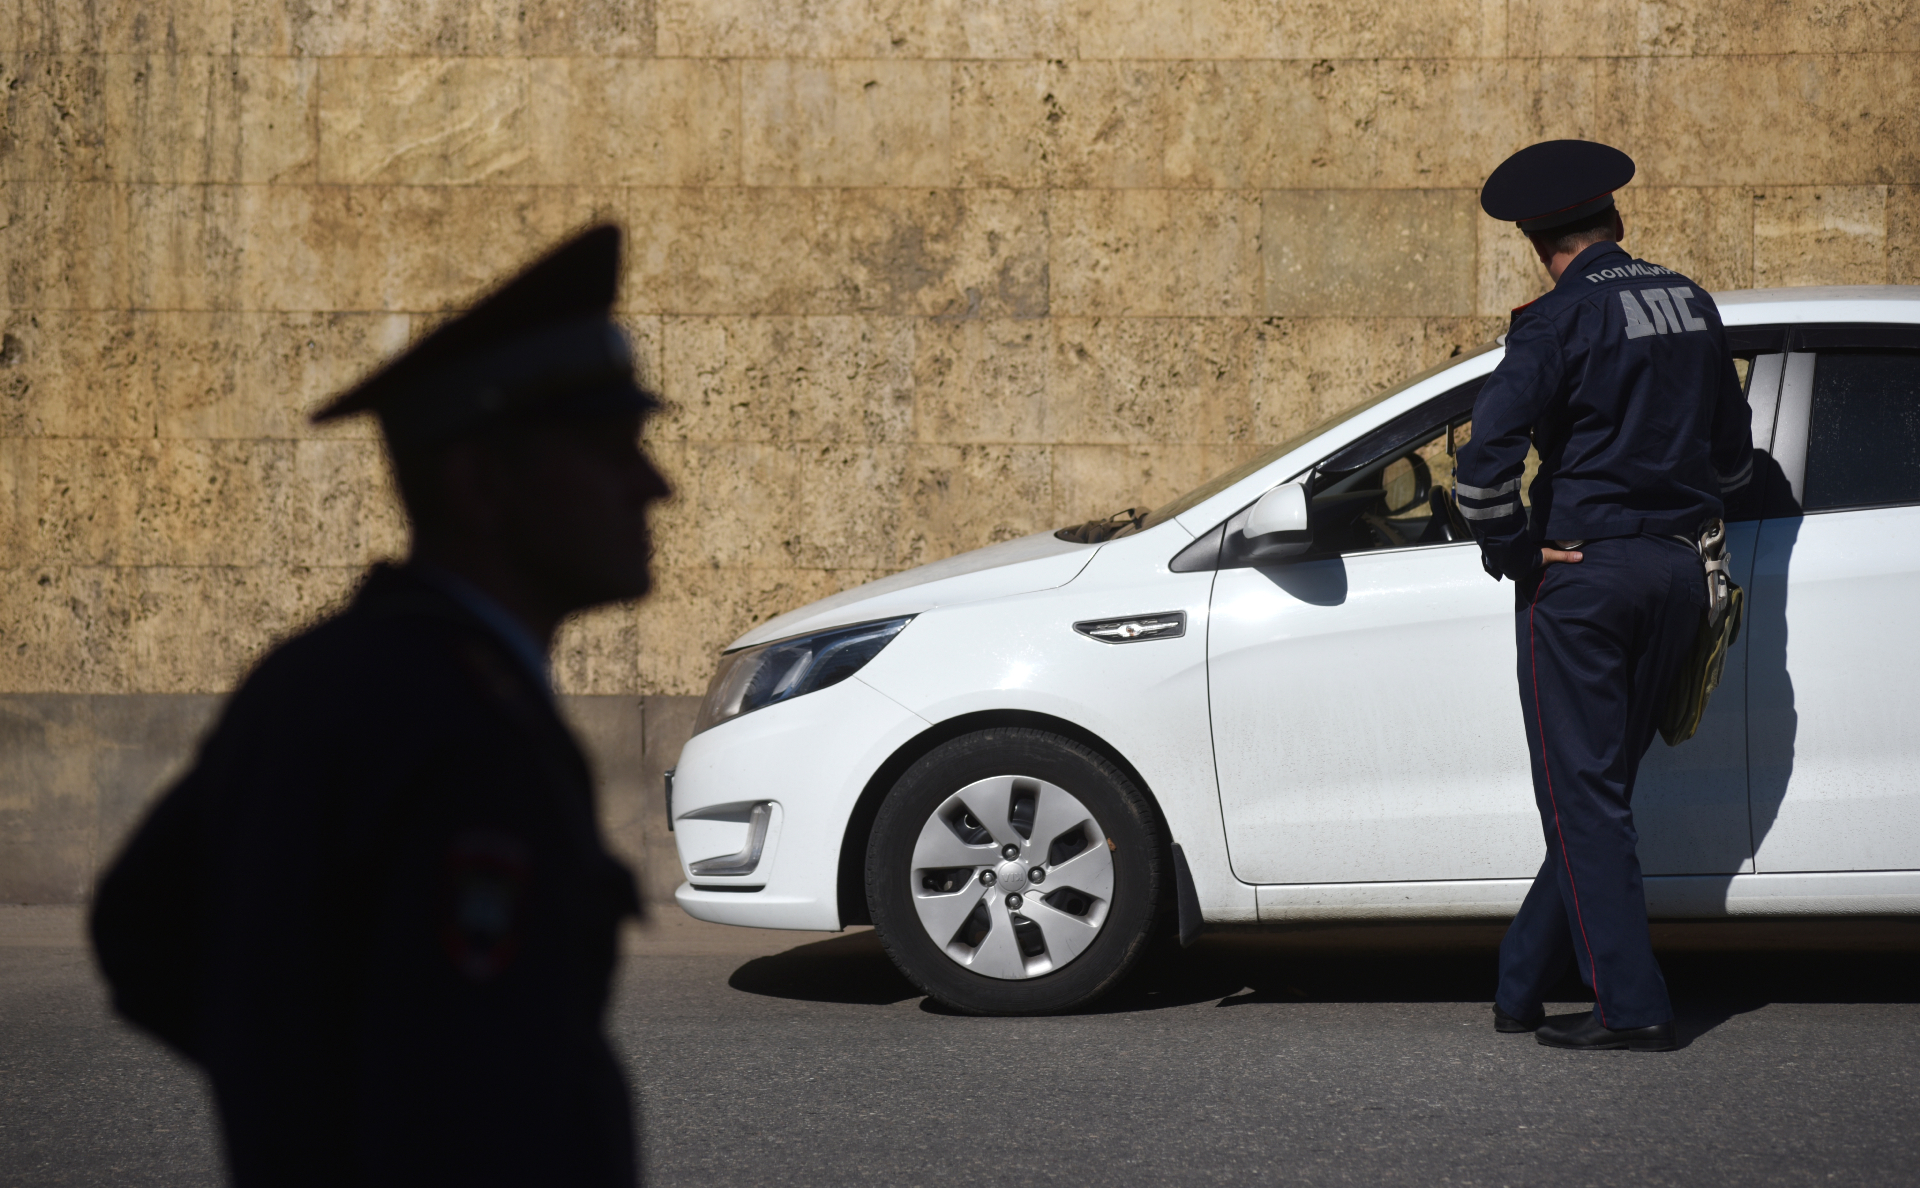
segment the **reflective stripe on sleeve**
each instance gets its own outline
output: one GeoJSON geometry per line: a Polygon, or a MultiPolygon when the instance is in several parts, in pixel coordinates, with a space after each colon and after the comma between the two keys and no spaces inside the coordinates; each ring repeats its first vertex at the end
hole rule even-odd
{"type": "Polygon", "coordinates": [[[1471,520],[1493,519],[1516,513],[1521,509],[1517,500],[1483,508],[1473,508],[1462,505],[1459,509],[1464,518],[1471,520]]]}
{"type": "Polygon", "coordinates": [[[1480,488],[1456,480],[1455,488],[1458,495],[1469,498],[1487,500],[1514,493],[1519,489],[1521,480],[1518,476],[1494,488],[1480,488]]]}
{"type": "Polygon", "coordinates": [[[1751,478],[1753,465],[1751,453],[1745,465],[1731,475],[1717,475],[1723,492],[1737,489],[1745,485],[1751,478]]]}

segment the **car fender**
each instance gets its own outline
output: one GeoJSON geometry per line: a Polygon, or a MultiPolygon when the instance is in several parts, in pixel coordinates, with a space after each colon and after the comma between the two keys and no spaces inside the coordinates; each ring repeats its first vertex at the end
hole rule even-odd
{"type": "Polygon", "coordinates": [[[1139,775],[1188,861],[1203,915],[1209,921],[1254,921],[1258,916],[1253,888],[1231,875],[1214,771],[1206,683],[1206,630],[1212,573],[1172,574],[1165,563],[1190,539],[1177,526],[1107,543],[1073,582],[1058,588],[926,612],[859,674],[861,679],[935,725],[962,718],[1030,714],[1061,720],[1094,738],[1139,775]],[[1181,636],[1108,643],[1075,630],[1075,623],[1170,612],[1186,615],[1181,636]]]}

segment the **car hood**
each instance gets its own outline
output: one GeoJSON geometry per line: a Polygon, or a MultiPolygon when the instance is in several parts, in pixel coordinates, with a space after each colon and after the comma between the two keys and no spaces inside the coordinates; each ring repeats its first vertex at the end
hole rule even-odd
{"type": "Polygon", "coordinates": [[[919,613],[937,607],[1054,588],[1075,578],[1100,546],[1059,540],[1050,532],[1043,532],[947,558],[853,588],[776,617],[738,637],[727,651],[846,624],[919,613]]]}

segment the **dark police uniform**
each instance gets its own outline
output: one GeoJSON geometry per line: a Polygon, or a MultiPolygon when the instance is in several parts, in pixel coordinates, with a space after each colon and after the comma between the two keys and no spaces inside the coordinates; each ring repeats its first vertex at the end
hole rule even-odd
{"type": "MultiPolygon", "coordinates": [[[[1539,1019],[1544,994],[1573,961],[1595,996],[1594,1020],[1610,1032],[1669,1024],[1673,1012],[1650,942],[1630,804],[1639,764],[1651,741],[1665,692],[1692,643],[1707,602],[1700,557],[1690,543],[1722,510],[1722,494],[1746,483],[1751,471],[1750,415],[1714,303],[1697,283],[1602,240],[1577,255],[1551,292],[1514,312],[1504,357],[1475,400],[1472,440],[1458,454],[1458,506],[1479,540],[1488,573],[1515,581],[1518,680],[1547,857],[1502,945],[1497,1010],[1516,1021],[1539,1019]],[[1539,549],[1578,543],[1582,562],[1541,567],[1539,549]],[[1540,457],[1527,511],[1521,500],[1522,476],[1530,444],[1540,457]]],[[[1573,193],[1535,197],[1533,210],[1595,212],[1595,184],[1575,176],[1573,193]]],[[[1625,181],[1615,173],[1602,197],[1625,181]]],[[[1517,218],[1510,203],[1497,217],[1517,218]]]]}
{"type": "MultiPolygon", "coordinates": [[[[269,654],[230,701],[190,773],[167,793],[101,883],[91,924],[117,1009],[203,1066],[212,1079],[235,1179],[242,1184],[632,1185],[635,1175],[631,1099],[602,1031],[621,920],[639,909],[633,878],[601,842],[588,764],[556,712],[537,644],[480,591],[430,568],[376,566],[346,609],[269,654]]],[[[589,391],[594,408],[640,400],[623,348],[606,335],[619,242],[604,232],[551,257],[463,319],[450,324],[340,404],[378,409],[389,434],[431,422],[441,434],[484,423],[522,397],[550,403],[589,391]],[[448,372],[478,359],[502,383],[479,413],[448,372]],[[543,366],[538,356],[559,339],[593,342],[597,323],[601,357],[570,348],[543,366]],[[389,417],[385,400],[425,398],[437,407],[389,417]]]]}

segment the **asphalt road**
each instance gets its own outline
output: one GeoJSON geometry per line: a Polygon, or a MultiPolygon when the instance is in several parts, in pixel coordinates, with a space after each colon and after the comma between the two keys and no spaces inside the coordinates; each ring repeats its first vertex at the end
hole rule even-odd
{"type": "MultiPolygon", "coordinates": [[[[631,943],[612,1027],[642,1097],[649,1182],[662,1185],[1362,1184],[1367,1185],[1916,1184],[1920,1170],[1920,925],[1894,922],[1751,928],[1715,924],[1663,928],[1661,946],[1687,1046],[1673,1054],[1565,1053],[1490,1031],[1493,928],[1361,930],[1208,938],[1192,951],[1168,953],[1097,1011],[1069,1018],[990,1020],[950,1016],[925,1002],[893,971],[870,933],[830,937],[717,929],[666,914],[631,943]]],[[[218,1184],[218,1147],[198,1075],[110,1018],[70,914],[0,908],[0,1184],[218,1184]]]]}

